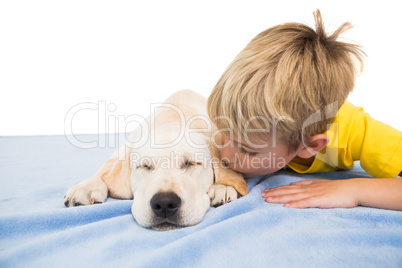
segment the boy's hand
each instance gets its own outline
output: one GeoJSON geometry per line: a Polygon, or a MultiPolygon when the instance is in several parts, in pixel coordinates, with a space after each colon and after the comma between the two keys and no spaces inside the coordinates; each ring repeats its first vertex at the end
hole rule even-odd
{"type": "Polygon", "coordinates": [[[358,201],[355,195],[359,189],[356,189],[355,184],[353,180],[305,180],[292,183],[290,185],[282,186],[275,188],[267,189],[262,193],[262,197],[269,203],[285,203],[284,207],[297,208],[307,208],[311,207],[324,208],[350,208],[358,206],[358,201]]]}

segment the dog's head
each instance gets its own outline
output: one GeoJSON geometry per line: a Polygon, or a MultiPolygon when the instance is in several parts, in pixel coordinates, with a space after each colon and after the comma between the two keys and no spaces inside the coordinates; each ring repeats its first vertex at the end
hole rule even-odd
{"type": "Polygon", "coordinates": [[[164,135],[159,135],[156,141],[151,140],[131,154],[131,185],[134,197],[132,208],[132,213],[138,224],[145,227],[149,227],[160,230],[183,226],[189,226],[199,223],[211,205],[207,192],[215,180],[211,162],[211,153],[205,145],[205,136],[199,133],[192,133],[191,139],[194,143],[190,142],[186,139],[175,140],[170,134],[178,134],[165,129],[164,135]]]}
{"type": "MultiPolygon", "coordinates": [[[[210,207],[210,200],[208,191],[216,179],[213,174],[223,177],[231,174],[240,175],[229,170],[222,172],[217,164],[216,155],[209,145],[205,135],[199,132],[191,132],[191,140],[183,138],[172,143],[174,137],[169,129],[160,129],[158,133],[164,133],[155,140],[151,140],[145,145],[131,152],[131,186],[134,197],[132,208],[132,214],[139,225],[159,230],[165,230],[194,225],[200,222],[210,207]]],[[[240,191],[244,194],[247,189],[244,183],[240,191]]]]}

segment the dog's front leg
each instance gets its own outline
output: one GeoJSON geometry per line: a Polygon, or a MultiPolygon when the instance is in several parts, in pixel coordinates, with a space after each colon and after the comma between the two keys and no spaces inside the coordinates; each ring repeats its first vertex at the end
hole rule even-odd
{"type": "Polygon", "coordinates": [[[211,186],[211,187],[208,192],[211,202],[211,206],[212,206],[216,207],[236,200],[240,197],[238,193],[234,187],[216,183],[211,186]]]}
{"type": "Polygon", "coordinates": [[[70,207],[84,205],[91,205],[97,203],[103,203],[107,199],[108,193],[108,189],[106,185],[100,177],[94,176],[70,188],[67,192],[64,198],[64,202],[65,206],[70,207]]]}
{"type": "Polygon", "coordinates": [[[248,191],[247,185],[244,178],[241,174],[234,171],[228,168],[222,161],[219,157],[220,155],[218,148],[213,146],[211,142],[209,147],[211,152],[212,160],[212,165],[214,172],[214,179],[215,183],[211,187],[208,192],[211,202],[211,206],[217,206],[225,204],[236,200],[242,196],[246,195],[248,191]]]}
{"type": "Polygon", "coordinates": [[[130,167],[129,158],[120,161],[118,158],[111,158],[99,169],[94,176],[69,189],[64,198],[64,204],[68,207],[83,205],[91,205],[95,203],[104,203],[109,194],[112,198],[127,199],[132,199],[133,195],[131,190],[130,181],[131,168],[130,167]]]}

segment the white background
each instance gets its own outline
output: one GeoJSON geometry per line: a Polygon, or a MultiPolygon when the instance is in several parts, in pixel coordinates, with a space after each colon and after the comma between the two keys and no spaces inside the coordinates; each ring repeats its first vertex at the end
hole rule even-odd
{"type": "MultiPolygon", "coordinates": [[[[355,105],[362,106],[376,119],[402,130],[402,121],[400,117],[402,63],[401,38],[402,16],[398,1],[252,1],[83,1],[0,1],[0,135],[42,135],[63,134],[66,115],[79,103],[89,103],[96,108],[99,104],[106,108],[106,118],[136,114],[146,117],[149,113],[149,103],[162,101],[172,92],[182,89],[194,89],[207,97],[220,76],[232,60],[255,35],[269,27],[290,21],[303,22],[313,26],[313,10],[320,7],[326,28],[333,32],[342,22],[350,21],[355,27],[346,33],[345,38],[360,43],[368,55],[363,73],[359,79],[354,92],[349,98],[355,105]]],[[[98,113],[104,108],[97,110],[86,110],[76,113],[72,122],[73,134],[105,132],[122,132],[131,130],[132,126],[122,124],[118,127],[112,119],[99,125],[98,113]]]]}

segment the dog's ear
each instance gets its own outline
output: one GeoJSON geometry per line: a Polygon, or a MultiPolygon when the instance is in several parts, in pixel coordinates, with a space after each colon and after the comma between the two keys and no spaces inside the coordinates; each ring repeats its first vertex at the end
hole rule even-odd
{"type": "Polygon", "coordinates": [[[99,169],[98,174],[107,186],[109,191],[109,195],[113,198],[124,199],[132,199],[133,195],[130,184],[131,168],[130,163],[130,159],[131,149],[124,147],[121,149],[126,151],[121,158],[118,153],[111,158],[99,169]]]}
{"type": "Polygon", "coordinates": [[[212,158],[212,163],[214,171],[215,177],[215,183],[231,186],[236,189],[237,192],[243,196],[247,194],[248,190],[244,177],[240,174],[230,169],[221,161],[220,156],[220,149],[216,146],[215,142],[209,142],[209,148],[211,152],[212,158]]]}

